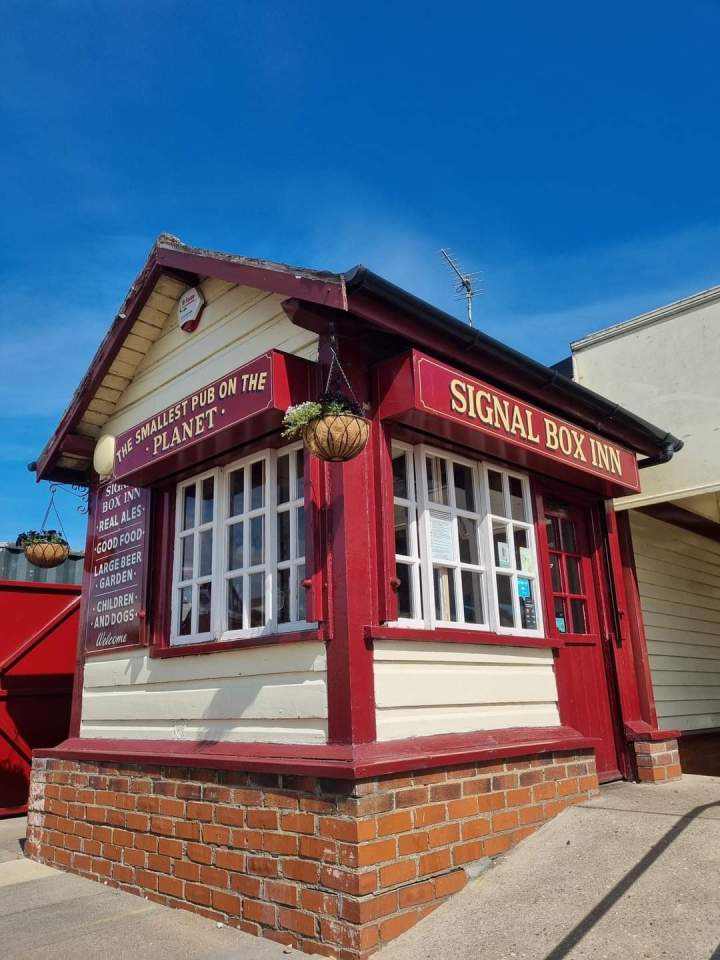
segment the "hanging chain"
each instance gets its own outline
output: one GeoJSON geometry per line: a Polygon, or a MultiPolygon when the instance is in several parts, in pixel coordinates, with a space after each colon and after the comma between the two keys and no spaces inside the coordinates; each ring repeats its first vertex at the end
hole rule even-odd
{"type": "Polygon", "coordinates": [[[341,364],[337,354],[336,347],[335,325],[332,321],[330,324],[330,346],[331,360],[329,368],[324,392],[327,394],[330,390],[333,372],[336,368],[342,378],[350,393],[355,404],[360,408],[362,407],[348,378],[341,364]]]}
{"type": "Polygon", "coordinates": [[[41,525],[41,531],[45,531],[48,518],[52,509],[55,513],[57,518],[60,531],[64,539],[67,541],[67,536],[59,512],[55,503],[55,495],[59,486],[58,484],[50,484],[50,498],[46,512],[41,525]]]}

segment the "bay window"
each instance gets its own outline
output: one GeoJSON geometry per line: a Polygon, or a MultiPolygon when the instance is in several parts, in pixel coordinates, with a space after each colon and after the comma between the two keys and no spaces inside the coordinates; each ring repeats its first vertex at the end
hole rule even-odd
{"type": "Polygon", "coordinates": [[[304,507],[304,463],[301,445],[262,452],[180,483],[177,490],[171,638],[171,645],[247,638],[305,626],[304,507]]]}
{"type": "Polygon", "coordinates": [[[393,472],[396,566],[398,585],[398,624],[429,629],[451,627],[542,636],[534,529],[527,477],[496,466],[459,457],[421,445],[414,446],[393,444],[393,472]]]}

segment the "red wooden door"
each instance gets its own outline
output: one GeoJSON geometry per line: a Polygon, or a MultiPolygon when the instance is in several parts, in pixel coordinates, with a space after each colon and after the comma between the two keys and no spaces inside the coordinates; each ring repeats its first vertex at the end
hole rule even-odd
{"type": "Polygon", "coordinates": [[[613,638],[605,635],[601,623],[598,591],[607,589],[601,553],[592,541],[589,506],[581,506],[566,499],[546,494],[539,498],[540,536],[544,539],[545,593],[550,634],[561,642],[556,661],[556,671],[561,721],[589,737],[597,738],[596,761],[600,779],[606,781],[622,777],[626,766],[618,730],[619,717],[610,646],[613,638]]]}

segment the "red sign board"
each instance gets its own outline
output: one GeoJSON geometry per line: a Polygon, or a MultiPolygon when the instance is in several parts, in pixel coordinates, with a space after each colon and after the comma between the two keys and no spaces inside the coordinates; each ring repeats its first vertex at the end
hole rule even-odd
{"type": "Polygon", "coordinates": [[[250,439],[249,423],[256,436],[279,426],[286,407],[308,399],[313,365],[306,360],[276,351],[270,351],[206,385],[116,437],[113,477],[145,484],[214,455],[250,439]]]}
{"type": "Polygon", "coordinates": [[[89,586],[86,596],[85,617],[85,652],[104,652],[121,647],[138,646],[144,642],[144,628],[150,493],[146,490],[111,482],[98,487],[95,493],[92,514],[92,527],[88,541],[90,559],[86,561],[86,582],[89,586]]]}
{"type": "Polygon", "coordinates": [[[380,368],[381,416],[436,430],[444,435],[455,436],[465,442],[474,435],[484,435],[489,452],[538,468],[553,466],[545,472],[559,475],[558,467],[568,467],[604,481],[605,488],[613,494],[636,492],[640,489],[636,457],[633,452],[577,425],[558,417],[417,351],[413,351],[399,361],[392,361],[380,368]]]}

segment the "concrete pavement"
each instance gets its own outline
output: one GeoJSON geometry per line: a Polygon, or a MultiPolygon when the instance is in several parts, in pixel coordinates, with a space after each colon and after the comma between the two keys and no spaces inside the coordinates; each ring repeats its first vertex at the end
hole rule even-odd
{"type": "Polygon", "coordinates": [[[216,924],[187,912],[153,904],[139,897],[23,859],[19,841],[25,834],[25,818],[0,821],[0,956],[5,960],[56,960],[67,957],[77,960],[135,960],[140,956],[158,960],[285,960],[308,956],[293,950],[286,954],[281,946],[216,924]]]}
{"type": "Polygon", "coordinates": [[[675,785],[616,784],[603,789],[600,796],[565,812],[515,849],[466,889],[380,953],[377,960],[591,960],[720,960],[720,779],[688,775],[675,785]]]}

